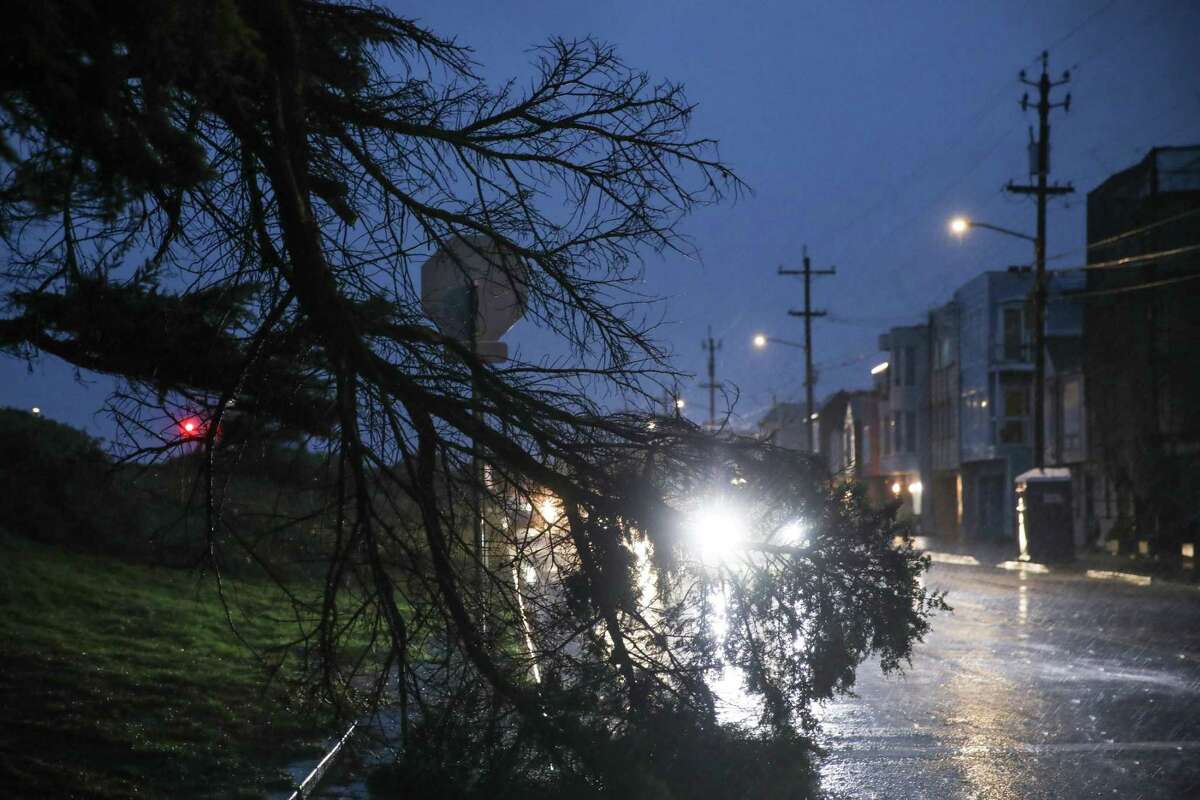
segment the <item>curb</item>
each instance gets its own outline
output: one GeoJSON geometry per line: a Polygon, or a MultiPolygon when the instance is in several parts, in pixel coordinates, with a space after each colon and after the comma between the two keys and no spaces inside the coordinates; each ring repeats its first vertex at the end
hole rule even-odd
{"type": "MultiPolygon", "coordinates": [[[[1083,568],[1082,574],[1088,579],[1120,582],[1138,586],[1168,585],[1200,590],[1199,585],[1137,573],[1099,569],[1083,568]]],[[[1079,569],[1061,568],[1052,568],[1043,563],[1008,560],[992,565],[994,568],[1024,573],[1047,574],[1054,572],[1060,574],[1079,573],[1079,569]]],[[[933,551],[923,551],[923,555],[927,556],[934,563],[968,566],[987,566],[971,555],[933,551]]]]}
{"type": "Polygon", "coordinates": [[[358,726],[357,722],[351,724],[349,728],[309,774],[296,788],[288,800],[307,800],[316,789],[322,779],[358,726]]]}
{"type": "Polygon", "coordinates": [[[1104,580],[1115,580],[1130,583],[1135,585],[1146,586],[1151,585],[1153,580],[1151,576],[1107,570],[1100,570],[1088,569],[1085,574],[1089,578],[1104,580]]]}
{"type": "Polygon", "coordinates": [[[941,563],[970,566],[981,566],[981,563],[974,556],[958,554],[925,551],[924,555],[928,556],[932,562],[941,563]]]}

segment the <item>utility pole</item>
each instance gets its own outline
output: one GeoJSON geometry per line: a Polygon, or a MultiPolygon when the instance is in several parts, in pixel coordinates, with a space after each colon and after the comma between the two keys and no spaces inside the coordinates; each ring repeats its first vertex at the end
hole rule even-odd
{"type": "Polygon", "coordinates": [[[804,276],[804,311],[788,310],[789,316],[804,318],[805,330],[804,348],[805,353],[806,425],[808,452],[813,453],[815,442],[813,420],[815,402],[814,397],[815,382],[813,362],[812,331],[812,318],[824,316],[828,312],[813,310],[811,300],[811,278],[815,275],[836,275],[836,268],[832,267],[826,270],[813,270],[807,251],[806,245],[803,250],[803,270],[786,270],[782,267],[778,268],[778,275],[804,276]]]}
{"type": "MultiPolygon", "coordinates": [[[[1020,73],[1020,81],[1038,89],[1037,109],[1039,117],[1039,132],[1036,142],[1031,142],[1031,174],[1036,174],[1036,185],[1015,185],[1011,182],[1006,186],[1007,191],[1017,194],[1035,194],[1037,199],[1037,225],[1035,242],[1034,333],[1035,363],[1034,412],[1034,467],[1040,469],[1044,467],[1045,312],[1047,291],[1045,272],[1046,234],[1046,210],[1048,197],[1067,194],[1074,191],[1072,185],[1048,185],[1050,142],[1049,112],[1053,108],[1060,107],[1069,112],[1071,96],[1069,92],[1062,103],[1050,103],[1050,92],[1053,87],[1067,83],[1070,79],[1069,71],[1064,72],[1061,81],[1051,81],[1048,74],[1048,51],[1041,54],[1042,70],[1039,80],[1035,82],[1027,79],[1024,69],[1020,73]],[[1036,145],[1036,165],[1032,150],[1036,145]]],[[[1023,111],[1031,105],[1027,92],[1020,101],[1023,111]]]]}
{"type": "Polygon", "coordinates": [[[702,342],[702,347],[707,353],[707,365],[708,383],[701,384],[701,388],[706,388],[709,392],[709,413],[708,426],[711,431],[716,431],[715,393],[719,385],[715,378],[716,367],[715,354],[720,348],[722,343],[713,339],[711,326],[709,326],[707,338],[702,342]]]}

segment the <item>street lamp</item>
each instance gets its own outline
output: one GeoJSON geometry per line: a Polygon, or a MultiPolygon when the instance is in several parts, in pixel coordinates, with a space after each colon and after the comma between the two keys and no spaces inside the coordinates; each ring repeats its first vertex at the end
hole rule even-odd
{"type": "Polygon", "coordinates": [[[1023,233],[989,223],[973,220],[964,216],[957,216],[950,220],[949,227],[952,234],[961,238],[972,228],[982,228],[1035,243],[1037,238],[1023,233]]]}
{"type": "Polygon", "coordinates": [[[801,343],[769,336],[759,333],[754,336],[752,342],[754,347],[758,349],[765,349],[768,344],[775,344],[803,349],[805,345],[801,343]]]}
{"type": "MultiPolygon", "coordinates": [[[[814,404],[811,390],[814,380],[812,376],[814,372],[810,361],[806,371],[809,377],[806,383],[807,393],[807,409],[810,415],[805,421],[807,434],[808,448],[810,452],[814,450],[814,440],[813,423],[819,415],[812,411],[814,404]]],[[[807,350],[806,344],[770,336],[760,333],[753,336],[753,343],[756,349],[764,349],[769,344],[774,344],[807,350]]]]}

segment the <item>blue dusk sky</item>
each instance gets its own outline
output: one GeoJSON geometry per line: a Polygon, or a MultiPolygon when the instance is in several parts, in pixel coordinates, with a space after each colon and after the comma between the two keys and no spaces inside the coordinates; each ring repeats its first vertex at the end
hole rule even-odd
{"type": "MultiPolygon", "coordinates": [[[[735,425],[750,426],[775,399],[792,401],[803,397],[803,352],[780,345],[756,352],[750,343],[755,333],[800,341],[803,323],[786,312],[803,304],[801,280],[776,276],[777,267],[797,268],[805,244],[816,267],[837,266],[837,275],[814,280],[815,304],[829,313],[814,325],[814,355],[821,368],[818,395],[868,385],[879,333],[891,325],[915,323],[978,272],[1032,261],[1029,243],[979,230],[959,242],[947,233],[947,221],[958,212],[1002,226],[1033,232],[1034,200],[1003,192],[1006,181],[1027,181],[1027,131],[1037,114],[1020,110],[1019,69],[1036,75],[1040,51],[1049,49],[1052,76],[1070,70],[1071,110],[1052,114],[1052,180],[1073,183],[1077,194],[1051,203],[1048,240],[1049,266],[1074,266],[1084,261],[1086,193],[1112,173],[1137,163],[1152,146],[1200,144],[1200,2],[1113,0],[974,2],[763,2],[660,0],[590,2],[515,0],[452,2],[391,4],[393,9],[473,48],[480,74],[493,84],[532,76],[530,47],[553,37],[592,37],[615,45],[627,65],[683,84],[696,109],[692,133],[720,140],[720,154],[754,190],[738,201],[702,209],[682,224],[700,259],[648,253],[645,291],[666,298],[659,333],[680,368],[698,377],[681,387],[694,419],[707,414],[702,343],[708,325],[719,340],[718,379],[738,388],[735,425]]],[[[47,357],[32,365],[0,358],[0,405],[41,406],[47,415],[107,436],[108,423],[97,415],[108,385],[47,357]]],[[[540,333],[521,322],[510,336],[528,359],[546,346],[540,333]]]]}

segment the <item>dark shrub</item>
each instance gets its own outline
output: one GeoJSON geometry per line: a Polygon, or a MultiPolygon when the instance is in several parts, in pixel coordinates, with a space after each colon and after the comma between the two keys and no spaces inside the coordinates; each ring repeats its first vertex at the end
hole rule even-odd
{"type": "Polygon", "coordinates": [[[15,534],[46,542],[78,546],[93,550],[121,549],[132,517],[130,506],[116,487],[114,468],[96,440],[79,430],[21,410],[6,408],[0,410],[0,526],[15,534]]]}

